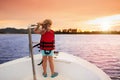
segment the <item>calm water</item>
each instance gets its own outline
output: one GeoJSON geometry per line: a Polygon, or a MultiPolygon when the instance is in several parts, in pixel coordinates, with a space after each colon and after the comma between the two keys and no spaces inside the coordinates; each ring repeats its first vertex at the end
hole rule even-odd
{"type": "MultiPolygon", "coordinates": [[[[96,65],[103,70],[114,80],[120,80],[120,35],[56,35],[56,50],[64,52],[68,52],[69,53],[80,57],[83,58],[96,65]]],[[[28,56],[29,53],[28,48],[28,35],[26,34],[0,34],[0,64],[1,64],[8,61],[16,59],[21,57],[28,56]]],[[[39,35],[35,35],[34,33],[33,37],[33,41],[38,42],[39,42],[39,35]]],[[[38,49],[34,49],[34,53],[38,53],[38,49]]]]}

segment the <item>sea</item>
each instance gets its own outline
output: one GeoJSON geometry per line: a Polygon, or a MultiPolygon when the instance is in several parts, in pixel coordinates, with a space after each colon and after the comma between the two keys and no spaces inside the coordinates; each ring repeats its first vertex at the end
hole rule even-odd
{"type": "MultiPolygon", "coordinates": [[[[69,54],[73,54],[74,55],[82,58],[94,64],[101,69],[107,74],[111,77],[112,80],[120,80],[120,35],[104,34],[89,34],[91,35],[83,34],[56,34],[55,37],[55,43],[56,49],[54,50],[61,52],[65,52],[69,54]]],[[[6,63],[6,62],[20,58],[27,56],[29,56],[29,46],[28,48],[29,43],[28,38],[28,34],[0,34],[0,64],[6,63]]],[[[32,40],[34,44],[33,45],[40,41],[40,35],[36,34],[32,34],[32,40]]],[[[38,48],[34,48],[33,52],[35,53],[33,54],[40,54],[39,50],[38,48]]]]}

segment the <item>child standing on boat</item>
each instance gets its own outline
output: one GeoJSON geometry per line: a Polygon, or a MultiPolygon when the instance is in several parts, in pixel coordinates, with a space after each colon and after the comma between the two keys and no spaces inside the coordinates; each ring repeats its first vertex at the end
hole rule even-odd
{"type": "Polygon", "coordinates": [[[47,19],[45,20],[41,23],[37,23],[37,27],[35,29],[34,27],[34,32],[38,34],[41,34],[40,46],[41,52],[43,56],[43,64],[42,62],[43,72],[44,70],[43,75],[45,77],[47,77],[47,70],[46,72],[47,64],[47,59],[49,61],[49,65],[51,70],[51,77],[53,78],[57,76],[59,74],[56,72],[54,72],[54,67],[53,56],[54,52],[53,51],[55,46],[54,45],[55,41],[54,43],[55,39],[54,41],[54,32],[51,28],[52,22],[50,19],[47,19]],[[42,28],[40,28],[41,25],[42,28]]]}

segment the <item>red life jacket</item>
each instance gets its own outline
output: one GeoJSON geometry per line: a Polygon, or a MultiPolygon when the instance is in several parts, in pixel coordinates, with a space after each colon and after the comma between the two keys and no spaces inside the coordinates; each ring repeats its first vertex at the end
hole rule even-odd
{"type": "Polygon", "coordinates": [[[55,44],[54,40],[55,42],[54,37],[54,32],[55,31],[51,30],[46,32],[42,35],[41,36],[40,45],[40,49],[43,50],[53,50],[55,47],[54,42],[55,44]]]}

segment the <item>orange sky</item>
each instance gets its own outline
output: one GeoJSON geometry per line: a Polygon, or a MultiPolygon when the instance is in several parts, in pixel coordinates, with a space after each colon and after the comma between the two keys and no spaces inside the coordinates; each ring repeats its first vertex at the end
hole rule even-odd
{"type": "MultiPolygon", "coordinates": [[[[36,23],[45,19],[48,18],[52,20],[54,24],[53,23],[54,28],[61,28],[59,29],[66,28],[79,28],[85,30],[92,30],[96,29],[97,31],[96,27],[92,26],[92,27],[87,24],[84,24],[84,22],[91,20],[104,17],[120,15],[120,0],[0,0],[0,28],[8,27],[25,28],[30,24],[36,23]]],[[[120,29],[118,26],[120,26],[120,18],[118,19],[117,20],[117,30],[118,28],[120,29]]],[[[117,19],[113,20],[116,21],[116,20],[117,19]]]]}

